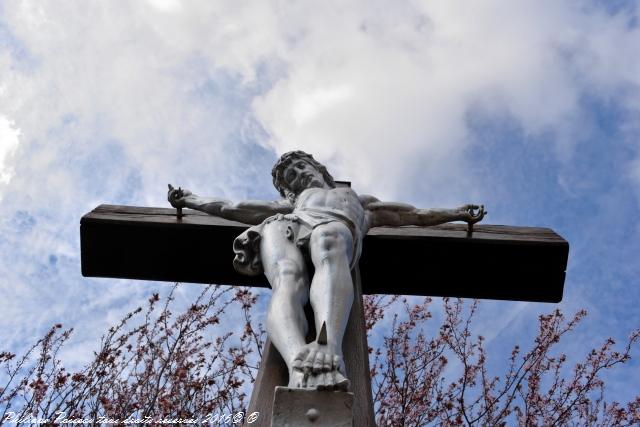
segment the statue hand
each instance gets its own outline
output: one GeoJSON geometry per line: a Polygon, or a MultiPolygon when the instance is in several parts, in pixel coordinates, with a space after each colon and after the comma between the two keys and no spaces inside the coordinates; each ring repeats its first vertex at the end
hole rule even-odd
{"type": "Polygon", "coordinates": [[[470,224],[474,224],[482,220],[487,213],[484,209],[484,205],[479,205],[467,204],[458,208],[461,214],[461,220],[462,220],[470,224]]]}
{"type": "Polygon", "coordinates": [[[186,206],[186,197],[192,194],[189,190],[179,188],[175,188],[170,184],[168,184],[168,194],[167,198],[171,205],[175,208],[181,208],[186,206]]]}

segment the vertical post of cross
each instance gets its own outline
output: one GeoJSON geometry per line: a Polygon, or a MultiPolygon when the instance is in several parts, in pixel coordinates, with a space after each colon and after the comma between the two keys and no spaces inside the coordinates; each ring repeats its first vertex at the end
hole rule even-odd
{"type": "MultiPolygon", "coordinates": [[[[267,340],[247,413],[259,412],[260,416],[252,425],[261,427],[282,426],[287,422],[291,425],[303,427],[300,423],[306,420],[313,426],[336,425],[336,413],[329,414],[318,409],[329,401],[337,408],[349,402],[348,394],[352,395],[349,425],[356,427],[370,427],[375,425],[368,354],[368,347],[359,269],[357,265],[352,272],[354,287],[354,302],[352,306],[343,342],[343,350],[347,377],[351,380],[351,392],[306,391],[301,389],[299,397],[287,387],[288,377],[286,365],[273,345],[267,340]],[[312,422],[308,416],[314,414],[317,409],[317,416],[312,422]],[[284,410],[273,405],[287,406],[284,410]],[[286,404],[287,399],[291,405],[286,404]]],[[[308,324],[313,325],[312,318],[308,324]]]]}

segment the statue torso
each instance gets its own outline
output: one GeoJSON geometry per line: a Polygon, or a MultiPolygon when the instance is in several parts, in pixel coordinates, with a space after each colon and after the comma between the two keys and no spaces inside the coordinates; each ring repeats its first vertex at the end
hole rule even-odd
{"type": "Polygon", "coordinates": [[[297,198],[294,208],[294,212],[308,210],[334,212],[339,214],[349,219],[360,231],[366,233],[365,226],[365,213],[357,194],[350,187],[339,187],[330,189],[322,188],[309,188],[303,191],[297,198]]]}

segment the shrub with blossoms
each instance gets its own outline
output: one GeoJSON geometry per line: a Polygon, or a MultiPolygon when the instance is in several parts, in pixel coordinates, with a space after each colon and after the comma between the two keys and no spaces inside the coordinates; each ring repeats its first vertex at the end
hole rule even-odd
{"type": "MultiPolygon", "coordinates": [[[[77,372],[67,372],[58,354],[73,332],[56,325],[21,358],[7,351],[0,352],[0,420],[5,422],[49,420],[52,425],[62,413],[66,418],[96,423],[108,420],[123,424],[126,419],[173,420],[201,419],[206,415],[216,414],[210,422],[240,423],[232,417],[246,410],[248,393],[255,378],[266,335],[263,326],[251,316],[258,297],[247,288],[209,286],[184,313],[176,315],[171,311],[175,287],[162,302],[158,294],[151,295],[146,305],[128,314],[104,335],[91,363],[77,372]],[[225,312],[232,310],[243,314],[244,324],[230,332],[223,322],[225,312]]],[[[622,346],[607,338],[600,347],[588,351],[582,361],[569,368],[566,355],[556,353],[554,347],[572,331],[587,313],[580,311],[568,320],[559,310],[539,317],[539,331],[530,348],[525,351],[516,346],[505,358],[507,369],[500,375],[492,375],[488,370],[483,336],[473,336],[471,328],[479,302],[443,299],[444,319],[440,325],[431,325],[430,297],[414,305],[398,296],[373,296],[364,297],[367,332],[383,337],[379,348],[369,348],[376,421],[380,426],[471,425],[575,425],[622,426],[640,424],[640,395],[624,404],[605,401],[602,372],[628,362],[633,348],[640,338],[640,331],[634,331],[622,346]],[[453,364],[459,368],[454,378],[444,369],[453,364]],[[388,313],[394,313],[388,325],[381,322],[388,313]]]]}

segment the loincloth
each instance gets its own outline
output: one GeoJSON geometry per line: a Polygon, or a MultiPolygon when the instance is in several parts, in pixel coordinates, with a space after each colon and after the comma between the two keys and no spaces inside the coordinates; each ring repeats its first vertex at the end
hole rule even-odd
{"type": "Polygon", "coordinates": [[[353,239],[353,257],[350,268],[354,266],[358,260],[361,252],[362,238],[359,234],[358,229],[349,218],[335,211],[305,209],[297,211],[291,214],[279,214],[268,218],[260,224],[249,228],[235,239],[233,245],[235,256],[233,263],[235,270],[243,274],[253,276],[258,275],[264,272],[260,256],[260,245],[263,228],[268,224],[275,221],[281,221],[288,225],[284,229],[285,237],[302,250],[308,250],[308,246],[313,230],[324,223],[339,222],[347,226],[351,232],[353,239]]]}

